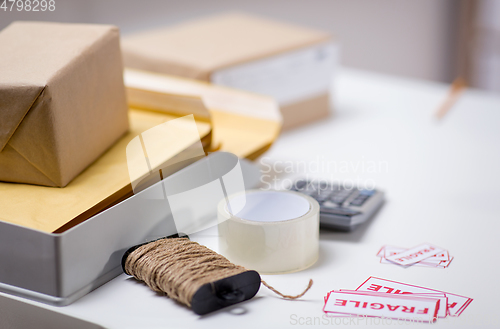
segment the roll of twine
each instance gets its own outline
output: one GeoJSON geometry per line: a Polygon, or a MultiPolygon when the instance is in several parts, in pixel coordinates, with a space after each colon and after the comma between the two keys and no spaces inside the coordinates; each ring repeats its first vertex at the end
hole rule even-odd
{"type": "MultiPolygon", "coordinates": [[[[124,268],[126,273],[147,284],[153,291],[165,293],[169,297],[190,307],[192,298],[195,293],[202,285],[212,282],[247,271],[244,267],[233,264],[223,256],[201,245],[186,238],[165,238],[140,246],[129,254],[125,261],[124,268]]],[[[301,294],[293,296],[283,294],[262,280],[261,282],[272,291],[286,299],[296,299],[302,297],[311,287],[314,281],[310,280],[308,286],[301,294]]]]}

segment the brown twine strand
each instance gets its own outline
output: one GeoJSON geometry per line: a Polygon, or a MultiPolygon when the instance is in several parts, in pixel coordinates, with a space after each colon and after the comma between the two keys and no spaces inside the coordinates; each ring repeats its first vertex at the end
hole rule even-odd
{"type": "Polygon", "coordinates": [[[313,284],[313,280],[311,279],[310,278],[309,283],[305,290],[301,293],[297,295],[292,296],[290,295],[285,295],[278,291],[274,288],[268,284],[263,280],[261,280],[261,283],[269,289],[280,296],[285,299],[291,299],[289,300],[297,299],[303,296],[311,288],[313,284]]]}
{"type": "MultiPolygon", "coordinates": [[[[165,293],[169,297],[190,307],[192,298],[195,293],[202,285],[247,271],[246,268],[234,264],[221,255],[201,245],[186,238],[165,238],[141,246],[129,254],[125,262],[125,272],[146,283],[153,291],[165,293]]],[[[292,296],[283,294],[262,280],[265,286],[275,293],[286,299],[296,299],[301,297],[311,288],[313,281],[309,280],[309,285],[300,295],[292,296]]]]}

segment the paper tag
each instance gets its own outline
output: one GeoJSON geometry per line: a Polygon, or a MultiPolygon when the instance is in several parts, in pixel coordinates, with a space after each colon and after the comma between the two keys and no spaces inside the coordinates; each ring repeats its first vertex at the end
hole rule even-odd
{"type": "Polygon", "coordinates": [[[408,265],[416,263],[435,255],[443,252],[444,249],[433,246],[429,244],[422,244],[402,252],[384,258],[401,265],[408,265]]]}
{"type": "MultiPolygon", "coordinates": [[[[441,318],[445,318],[447,315],[447,309],[448,299],[445,293],[440,293],[437,292],[433,293],[419,293],[415,294],[409,293],[401,293],[407,297],[424,297],[437,298],[440,300],[439,309],[437,313],[437,317],[441,318]]],[[[369,291],[362,291],[356,290],[356,292],[366,294],[370,294],[375,295],[386,294],[384,293],[380,293],[369,291]]],[[[344,290],[342,289],[338,291],[344,292],[348,292],[350,290],[344,290]]]]}
{"type": "Polygon", "coordinates": [[[396,246],[385,245],[377,252],[377,256],[381,258],[379,263],[386,264],[391,264],[406,267],[412,266],[425,267],[438,268],[443,269],[449,266],[449,265],[454,258],[448,254],[450,253],[446,250],[433,256],[427,258],[419,262],[407,265],[402,265],[389,260],[386,258],[395,255],[408,250],[407,248],[396,247],[396,246]]]}
{"type": "MultiPolygon", "coordinates": [[[[384,258],[409,250],[406,248],[396,247],[394,246],[386,245],[381,248],[377,254],[377,257],[384,257],[384,258]]],[[[431,262],[438,261],[446,261],[450,260],[449,252],[445,249],[444,251],[428,258],[424,261],[428,262],[433,261],[431,262]]]]}
{"type": "Polygon", "coordinates": [[[418,321],[434,322],[437,316],[440,300],[436,298],[411,296],[413,297],[384,294],[373,295],[355,292],[351,292],[331,291],[327,298],[323,311],[344,314],[361,315],[390,318],[395,319],[406,319],[418,321]]]}
{"type": "MultiPolygon", "coordinates": [[[[429,262],[424,261],[405,266],[402,267],[406,268],[412,266],[420,267],[424,267],[437,268],[443,269],[447,267],[451,261],[440,261],[436,263],[432,262],[433,263],[429,262]]],[[[380,263],[384,264],[388,264],[402,266],[402,265],[397,264],[388,260],[384,258],[380,258],[380,263]]]]}
{"type": "Polygon", "coordinates": [[[453,316],[459,316],[472,301],[473,299],[466,297],[432,289],[397,282],[374,277],[370,277],[355,290],[358,291],[365,291],[380,292],[392,294],[407,294],[430,293],[444,293],[448,299],[447,310],[448,315],[453,316]]]}

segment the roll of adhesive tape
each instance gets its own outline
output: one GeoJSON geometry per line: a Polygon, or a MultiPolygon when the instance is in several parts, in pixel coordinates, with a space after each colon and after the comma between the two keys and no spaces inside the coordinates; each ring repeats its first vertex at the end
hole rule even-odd
{"type": "Polygon", "coordinates": [[[259,272],[263,274],[277,274],[294,272],[302,270],[314,264],[318,258],[319,248],[319,203],[311,197],[292,191],[272,191],[250,190],[245,193],[229,196],[229,207],[226,200],[222,200],[218,206],[219,234],[219,252],[234,263],[259,272]],[[233,216],[229,208],[236,209],[233,216]]]}

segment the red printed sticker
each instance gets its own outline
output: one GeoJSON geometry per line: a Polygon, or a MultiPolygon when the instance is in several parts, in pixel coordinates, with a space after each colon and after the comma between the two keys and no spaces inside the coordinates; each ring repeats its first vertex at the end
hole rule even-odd
{"type": "Polygon", "coordinates": [[[422,244],[402,252],[400,252],[390,256],[385,256],[386,259],[401,265],[410,265],[419,262],[423,260],[441,253],[445,250],[444,249],[434,246],[430,244],[422,244]]]}
{"type": "MultiPolygon", "coordinates": [[[[414,294],[407,292],[400,292],[394,291],[394,295],[403,295],[406,297],[426,297],[437,298],[440,300],[440,304],[439,309],[437,315],[440,318],[445,318],[447,315],[447,309],[448,299],[445,293],[422,293],[414,294]]],[[[365,291],[360,291],[356,290],[357,293],[371,294],[375,294],[376,295],[380,294],[379,292],[365,291]]],[[[342,289],[338,291],[340,291],[345,292],[350,290],[344,290],[342,289]]]]}
{"type": "Polygon", "coordinates": [[[347,290],[343,289],[330,291],[324,298],[324,303],[323,311],[330,317],[347,317],[358,316],[381,317],[422,322],[433,322],[438,318],[443,318],[448,315],[459,316],[473,300],[470,298],[432,289],[374,277],[370,277],[355,290],[347,290]]]}
{"type": "Polygon", "coordinates": [[[420,260],[410,264],[404,265],[393,260],[397,256],[399,256],[410,253],[410,249],[393,246],[389,245],[385,245],[377,252],[377,257],[380,257],[380,263],[385,264],[391,264],[400,266],[405,267],[415,266],[420,267],[430,267],[443,269],[449,266],[454,257],[450,255],[448,251],[444,250],[431,256],[425,258],[422,254],[420,260]]]}
{"type": "Polygon", "coordinates": [[[383,279],[374,277],[370,277],[355,290],[358,291],[364,291],[394,294],[411,294],[434,293],[444,293],[448,300],[447,305],[447,314],[451,316],[459,316],[472,301],[474,299],[458,295],[432,289],[383,279]]]}
{"type": "Polygon", "coordinates": [[[332,291],[327,297],[323,310],[324,312],[329,313],[372,316],[399,319],[407,319],[416,321],[435,322],[440,302],[439,298],[414,296],[410,297],[401,295],[399,296],[384,294],[366,294],[354,291],[332,291]]]}

